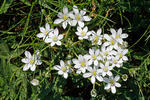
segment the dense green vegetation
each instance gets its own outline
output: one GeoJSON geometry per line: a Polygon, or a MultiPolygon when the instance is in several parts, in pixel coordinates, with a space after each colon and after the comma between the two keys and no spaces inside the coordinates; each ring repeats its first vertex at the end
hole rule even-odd
{"type": "Polygon", "coordinates": [[[0,71],[0,100],[68,100],[125,100],[149,100],[150,98],[150,54],[150,0],[56,0],[1,0],[0,3],[0,71]],[[71,54],[71,58],[76,57],[75,53],[76,54],[86,54],[91,46],[87,41],[76,42],[77,38],[74,34],[76,28],[64,30],[61,25],[56,25],[52,23],[57,17],[58,12],[62,11],[63,7],[67,6],[70,11],[75,4],[80,9],[86,8],[88,16],[91,16],[92,20],[86,24],[90,30],[96,30],[101,27],[102,29],[102,33],[109,33],[110,28],[118,29],[121,27],[125,33],[126,33],[130,36],[125,40],[128,42],[128,49],[129,51],[127,55],[129,60],[125,62],[123,66],[119,72],[128,75],[128,81],[121,81],[121,87],[117,89],[117,93],[113,94],[103,89],[105,84],[101,83],[96,84],[97,95],[95,98],[91,97],[90,93],[93,87],[89,80],[84,78],[80,75],[76,76],[76,74],[70,74],[68,78],[66,79],[59,75],[57,73],[53,68],[54,65],[59,64],[61,59],[68,60],[71,54]],[[65,34],[69,33],[69,36],[63,40],[63,44],[59,47],[59,46],[50,47],[49,44],[43,42],[43,40],[38,38],[36,35],[40,32],[39,28],[45,25],[45,23],[49,23],[53,27],[58,27],[61,34],[65,34]],[[29,51],[33,54],[36,50],[40,50],[41,54],[42,65],[37,67],[34,72],[30,71],[23,71],[22,69],[24,65],[20,60],[25,57],[24,53],[27,49],[29,51]],[[29,82],[36,77],[40,82],[39,86],[34,86],[29,82]]]}

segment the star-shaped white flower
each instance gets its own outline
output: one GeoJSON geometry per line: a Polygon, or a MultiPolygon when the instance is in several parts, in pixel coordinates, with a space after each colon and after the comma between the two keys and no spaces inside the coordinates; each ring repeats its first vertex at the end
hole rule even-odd
{"type": "Polygon", "coordinates": [[[111,62],[112,66],[112,67],[116,67],[120,68],[123,64],[122,58],[121,60],[118,56],[113,56],[110,58],[112,58],[110,62],[111,62]]]}
{"type": "Polygon", "coordinates": [[[119,57],[122,61],[127,61],[128,59],[125,55],[127,54],[128,50],[129,49],[121,49],[120,46],[117,50],[117,55],[115,56],[119,57]]]}
{"type": "Polygon", "coordinates": [[[98,70],[96,66],[93,67],[95,68],[89,67],[87,69],[89,72],[83,74],[83,77],[86,78],[91,77],[91,82],[93,85],[96,81],[96,79],[101,82],[103,81],[103,79],[100,75],[101,73],[99,69],[98,70]]]}
{"type": "Polygon", "coordinates": [[[90,61],[89,60],[90,57],[87,55],[81,56],[83,55],[79,55],[78,58],[79,59],[74,59],[72,60],[75,65],[74,68],[78,69],[77,70],[77,72],[75,73],[79,74],[82,73],[80,72],[85,73],[85,71],[86,71],[88,67],[91,67],[89,66],[93,63],[90,61]]]}
{"type": "Polygon", "coordinates": [[[100,55],[102,58],[103,59],[110,60],[111,59],[112,51],[114,51],[109,48],[111,47],[108,47],[102,46],[101,49],[100,55]]]}
{"type": "Polygon", "coordinates": [[[107,35],[109,34],[104,34],[104,37],[107,41],[102,45],[106,46],[104,47],[109,46],[112,51],[113,48],[117,50],[118,46],[118,42],[111,36],[107,35]]]}
{"type": "Polygon", "coordinates": [[[79,40],[88,39],[89,35],[91,35],[91,31],[88,31],[88,27],[87,26],[82,29],[79,25],[77,28],[77,32],[75,32],[78,36],[78,38],[79,40]]]}
{"type": "Polygon", "coordinates": [[[113,69],[112,66],[110,66],[108,61],[107,60],[105,64],[100,63],[100,68],[101,66],[100,72],[101,70],[102,74],[103,77],[107,75],[110,76],[112,76],[112,74],[111,70],[113,69]]]}
{"type": "Polygon", "coordinates": [[[45,39],[48,38],[49,34],[52,34],[53,30],[54,29],[51,29],[49,24],[47,22],[45,25],[45,29],[44,27],[40,27],[40,32],[42,33],[38,33],[37,36],[37,37],[42,38],[43,38],[43,39],[45,43],[45,39]]]}
{"type": "Polygon", "coordinates": [[[55,64],[54,69],[57,70],[59,75],[63,75],[63,76],[66,80],[68,77],[68,73],[70,69],[69,66],[65,63],[63,63],[65,62],[61,60],[60,63],[60,65],[56,65],[55,64]]]}
{"type": "Polygon", "coordinates": [[[59,35],[59,32],[57,28],[56,28],[53,33],[54,34],[49,35],[49,39],[48,37],[45,41],[48,43],[51,43],[51,46],[54,46],[56,43],[59,47],[61,45],[61,41],[60,41],[63,37],[63,35],[59,35]]]}
{"type": "Polygon", "coordinates": [[[117,32],[116,31],[115,29],[111,28],[110,30],[112,34],[112,36],[118,43],[122,44],[123,43],[123,39],[128,37],[128,34],[124,33],[123,35],[122,32],[122,28],[119,28],[117,32]]]}
{"type": "Polygon", "coordinates": [[[101,28],[97,30],[97,33],[94,32],[96,31],[92,31],[92,36],[90,36],[90,41],[92,41],[92,45],[101,45],[102,44],[102,40],[103,36],[101,34],[102,31],[101,28]]]}
{"type": "Polygon", "coordinates": [[[24,64],[25,62],[24,68],[23,66],[23,71],[26,71],[30,68],[31,71],[35,71],[36,67],[36,65],[41,65],[42,63],[42,61],[38,59],[37,55],[35,54],[34,53],[33,57],[29,51],[25,51],[25,55],[26,57],[21,60],[24,64]]]}
{"type": "Polygon", "coordinates": [[[99,60],[103,59],[100,57],[100,50],[98,49],[89,49],[90,58],[91,62],[94,62],[94,65],[97,66],[98,64],[98,60],[99,60]]]}
{"type": "Polygon", "coordinates": [[[79,26],[82,27],[84,26],[84,21],[89,21],[92,19],[88,16],[85,16],[86,12],[86,9],[79,11],[77,5],[76,7],[74,4],[73,9],[74,14],[70,13],[69,16],[73,19],[72,22],[72,26],[74,26],[78,23],[79,26]]]}
{"type": "Polygon", "coordinates": [[[71,26],[71,19],[69,18],[69,14],[72,12],[68,12],[68,8],[66,7],[67,6],[63,7],[63,13],[61,12],[59,12],[57,16],[60,17],[54,21],[54,24],[58,24],[62,23],[63,28],[66,29],[67,25],[70,24],[71,26]]]}
{"type": "Polygon", "coordinates": [[[116,93],[116,87],[121,87],[121,83],[120,85],[117,81],[121,78],[120,77],[118,74],[116,77],[115,75],[115,79],[113,76],[111,76],[108,78],[104,78],[104,82],[108,83],[107,84],[104,88],[106,90],[111,89],[111,91],[113,94],[116,93]]]}

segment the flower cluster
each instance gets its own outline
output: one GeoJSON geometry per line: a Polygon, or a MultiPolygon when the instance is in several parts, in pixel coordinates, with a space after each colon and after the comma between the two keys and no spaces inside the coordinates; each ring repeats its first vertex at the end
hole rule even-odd
{"type": "MultiPolygon", "coordinates": [[[[58,74],[63,76],[66,80],[67,79],[69,75],[68,73],[70,73],[74,72],[81,75],[85,78],[91,79],[90,80],[93,85],[95,85],[97,81],[98,82],[105,82],[106,84],[107,85],[103,88],[107,90],[110,89],[112,93],[116,93],[116,87],[121,87],[121,85],[116,81],[119,81],[120,77],[119,75],[114,76],[116,75],[115,70],[116,70],[124,65],[122,64],[129,59],[125,56],[128,52],[128,48],[127,50],[126,47],[127,42],[123,40],[129,36],[125,33],[122,33],[122,29],[120,27],[116,32],[116,30],[112,28],[110,29],[111,35],[107,34],[102,34],[102,30],[100,27],[96,32],[93,30],[89,31],[87,25],[86,27],[84,22],[89,21],[92,19],[90,17],[85,15],[86,13],[86,9],[80,10],[79,10],[77,6],[73,6],[73,11],[69,12],[67,7],[63,7],[63,11],[58,13],[58,19],[54,20],[54,24],[62,24],[63,29],[66,29],[68,25],[77,27],[77,31],[73,33],[78,37],[79,40],[83,40],[85,39],[89,41],[92,45],[93,47],[88,49],[90,50],[86,52],[88,53],[86,54],[81,54],[77,55],[76,54],[77,58],[74,58],[67,61],[60,60],[60,65],[58,64],[53,67],[54,69],[58,71],[58,74]]],[[[63,35],[61,33],[59,36],[59,31],[56,27],[55,29],[51,28],[49,24],[47,22],[44,29],[44,27],[40,27],[40,32],[42,33],[38,33],[37,36],[38,37],[43,39],[45,43],[50,43],[50,46],[54,46],[55,44],[59,46],[62,44],[63,35]]],[[[34,71],[36,67],[34,66],[43,64],[42,63],[39,57],[35,56],[38,54],[31,56],[30,52],[27,51],[25,52],[26,58],[22,59],[22,62],[26,63],[23,69],[25,71],[29,69],[29,68],[33,71],[34,71]]],[[[93,89],[95,91],[96,91],[94,87],[93,89]]]]}

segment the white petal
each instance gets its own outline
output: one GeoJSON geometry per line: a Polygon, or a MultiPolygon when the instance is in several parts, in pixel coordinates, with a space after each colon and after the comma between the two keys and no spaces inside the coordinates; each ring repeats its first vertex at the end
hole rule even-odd
{"type": "Polygon", "coordinates": [[[41,38],[45,36],[43,33],[39,33],[38,35],[37,33],[37,37],[41,38]]]}
{"type": "Polygon", "coordinates": [[[55,28],[54,33],[57,37],[59,32],[57,28],[55,28]]]}
{"type": "Polygon", "coordinates": [[[63,75],[66,80],[68,77],[68,73],[64,73],[63,75]]]}
{"type": "Polygon", "coordinates": [[[86,73],[82,75],[84,76],[82,77],[87,78],[91,76],[91,73],[86,73]]]}
{"type": "Polygon", "coordinates": [[[84,27],[84,22],[80,21],[78,21],[78,23],[80,27],[84,27]]]}
{"type": "Polygon", "coordinates": [[[62,69],[61,71],[60,69],[58,72],[59,75],[62,75],[63,73],[62,69]]]}
{"type": "Polygon", "coordinates": [[[93,76],[92,75],[91,80],[92,84],[96,83],[95,82],[95,77],[93,76]]]}
{"type": "Polygon", "coordinates": [[[98,65],[98,61],[96,59],[94,62],[95,67],[96,66],[98,65]]]}
{"type": "Polygon", "coordinates": [[[55,44],[55,42],[51,42],[51,46],[54,46],[55,44]]]}
{"type": "Polygon", "coordinates": [[[101,28],[97,30],[97,35],[100,35],[102,33],[102,29],[101,28]]]}
{"type": "Polygon", "coordinates": [[[115,83],[116,88],[117,87],[121,87],[121,84],[117,83],[115,83]]]}
{"type": "Polygon", "coordinates": [[[62,12],[59,12],[57,16],[60,18],[62,18],[63,14],[62,12]]]}
{"type": "Polygon", "coordinates": [[[58,38],[60,41],[63,37],[63,35],[59,35],[58,38]]]}
{"type": "Polygon", "coordinates": [[[25,64],[23,68],[23,71],[27,71],[29,68],[30,67],[29,64],[25,64]]]}
{"type": "Polygon", "coordinates": [[[73,19],[75,19],[75,15],[73,13],[69,13],[69,17],[73,19]]]}
{"type": "Polygon", "coordinates": [[[27,58],[23,58],[21,61],[24,63],[29,63],[29,59],[27,58]]]}
{"type": "Polygon", "coordinates": [[[82,30],[86,33],[88,31],[88,27],[87,26],[82,30]]]}
{"type": "Polygon", "coordinates": [[[112,34],[116,34],[116,30],[112,28],[110,30],[112,34]]]}
{"type": "Polygon", "coordinates": [[[108,71],[107,74],[110,76],[112,76],[112,72],[108,71]]]}
{"type": "Polygon", "coordinates": [[[35,64],[40,65],[42,64],[42,61],[41,60],[37,60],[37,63],[35,64]]]}
{"type": "Polygon", "coordinates": [[[40,30],[43,34],[45,32],[45,28],[44,27],[40,27],[40,30]]]}
{"type": "Polygon", "coordinates": [[[76,26],[77,22],[77,20],[72,20],[71,22],[71,26],[76,26]]]}
{"type": "Polygon", "coordinates": [[[123,60],[126,61],[129,59],[125,56],[123,56],[123,60]]]}
{"type": "Polygon", "coordinates": [[[56,43],[59,47],[61,45],[61,41],[57,41],[56,43]]]}
{"type": "Polygon", "coordinates": [[[127,38],[128,36],[128,34],[121,34],[121,38],[127,38]]]}
{"type": "Polygon", "coordinates": [[[122,34],[122,28],[119,28],[117,32],[118,34],[122,34]]]}
{"type": "Polygon", "coordinates": [[[108,34],[104,34],[104,38],[109,41],[111,40],[110,36],[108,34]]]}
{"type": "Polygon", "coordinates": [[[84,21],[90,21],[92,19],[88,16],[83,16],[84,21]]]}
{"type": "Polygon", "coordinates": [[[74,59],[72,60],[74,64],[79,64],[79,61],[76,59],[74,59]]]}
{"type": "Polygon", "coordinates": [[[82,15],[85,15],[86,13],[86,9],[84,9],[80,11],[81,16],[82,15]]]}
{"type": "Polygon", "coordinates": [[[65,64],[63,60],[60,60],[60,66],[63,67],[65,66],[65,64]]]}
{"type": "Polygon", "coordinates": [[[60,70],[61,67],[59,65],[55,65],[54,68],[56,70],[60,70]]]}
{"type": "Polygon", "coordinates": [[[128,49],[126,49],[123,51],[123,55],[125,55],[128,51],[128,49]]]}
{"type": "Polygon", "coordinates": [[[62,24],[62,25],[65,30],[67,26],[67,22],[65,20],[62,24]]]}
{"type": "Polygon", "coordinates": [[[96,76],[96,79],[101,82],[103,81],[103,78],[100,76],[96,76]]]}
{"type": "Polygon", "coordinates": [[[118,74],[117,76],[115,76],[114,80],[117,81],[121,78],[120,77],[118,74]]]}
{"type": "Polygon", "coordinates": [[[25,55],[27,58],[31,58],[32,57],[30,52],[29,51],[25,51],[25,55]]]}
{"type": "Polygon", "coordinates": [[[74,5],[73,8],[73,10],[75,14],[79,14],[79,10],[78,10],[77,6],[74,5]]]}
{"type": "Polygon", "coordinates": [[[89,53],[90,55],[94,55],[94,50],[93,49],[89,49],[89,53]]]}
{"type": "Polygon", "coordinates": [[[52,42],[52,39],[47,37],[44,41],[45,43],[49,43],[52,42]]]}
{"type": "Polygon", "coordinates": [[[65,5],[65,7],[63,7],[63,13],[66,14],[68,13],[68,9],[65,5]]]}
{"type": "Polygon", "coordinates": [[[34,63],[30,68],[31,71],[35,71],[36,67],[36,65],[34,63]]]}
{"type": "Polygon", "coordinates": [[[54,24],[59,24],[65,20],[61,19],[56,19],[54,22],[54,24]]]}
{"type": "Polygon", "coordinates": [[[110,86],[112,85],[108,84],[103,88],[106,90],[110,89],[110,86]]]}
{"type": "Polygon", "coordinates": [[[116,93],[116,89],[115,86],[111,86],[111,91],[113,94],[116,93]]]}
{"type": "Polygon", "coordinates": [[[47,31],[48,30],[50,29],[50,26],[47,22],[45,26],[47,31]]]}

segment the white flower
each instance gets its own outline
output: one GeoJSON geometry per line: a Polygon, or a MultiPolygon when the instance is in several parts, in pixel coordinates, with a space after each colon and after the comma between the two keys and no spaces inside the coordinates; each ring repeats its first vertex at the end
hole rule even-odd
{"type": "Polygon", "coordinates": [[[111,59],[112,67],[116,67],[115,66],[119,68],[121,67],[123,63],[122,59],[121,59],[117,56],[113,57],[115,56],[110,57],[113,59],[111,59]]]}
{"type": "Polygon", "coordinates": [[[101,82],[103,81],[103,79],[100,75],[100,73],[101,73],[99,68],[98,70],[96,66],[93,67],[95,68],[89,67],[87,69],[89,72],[83,74],[83,77],[86,78],[91,77],[91,82],[93,85],[96,81],[96,79],[101,82]]]}
{"type": "Polygon", "coordinates": [[[112,36],[118,43],[122,44],[123,42],[122,38],[123,39],[128,37],[128,34],[124,33],[123,35],[122,32],[122,28],[119,28],[117,32],[116,31],[116,30],[112,28],[110,30],[112,34],[112,36]]]}
{"type": "Polygon", "coordinates": [[[78,24],[80,27],[83,27],[84,26],[84,21],[90,21],[91,19],[89,16],[85,16],[86,12],[85,9],[80,11],[78,10],[77,6],[74,5],[73,7],[74,14],[70,13],[69,16],[74,20],[72,20],[72,26],[75,26],[78,23],[78,24]],[[74,15],[75,14],[75,15],[74,15]]]}
{"type": "Polygon", "coordinates": [[[55,64],[54,69],[57,70],[59,75],[63,75],[63,76],[66,80],[68,78],[68,74],[69,70],[70,69],[68,65],[64,63],[65,62],[61,60],[60,63],[60,65],[56,65],[55,64]]]}
{"type": "Polygon", "coordinates": [[[39,80],[35,79],[33,79],[30,83],[34,86],[40,85],[39,84],[39,80]]]}
{"type": "Polygon", "coordinates": [[[120,77],[118,74],[117,77],[116,75],[114,79],[113,76],[112,76],[108,78],[104,78],[104,82],[108,83],[107,84],[104,88],[106,90],[111,89],[112,94],[113,93],[116,93],[116,87],[121,87],[121,83],[120,85],[117,81],[121,78],[120,77]]]}
{"type": "Polygon", "coordinates": [[[114,69],[111,67],[113,66],[110,66],[108,61],[107,60],[104,66],[101,62],[100,65],[101,69],[99,70],[103,73],[102,74],[103,77],[107,75],[110,76],[112,76],[112,72],[110,70],[114,69]]]}
{"type": "Polygon", "coordinates": [[[40,27],[40,32],[42,33],[38,33],[37,36],[37,37],[42,38],[43,38],[43,39],[45,43],[45,39],[48,38],[49,34],[52,34],[53,30],[54,29],[51,29],[49,24],[47,22],[44,29],[44,27],[40,27]]]}
{"type": "Polygon", "coordinates": [[[51,46],[54,46],[56,43],[59,47],[61,45],[61,41],[60,41],[63,37],[63,35],[59,35],[59,32],[57,28],[55,29],[53,34],[49,35],[49,39],[48,37],[45,41],[48,43],[51,43],[51,46]]]}
{"type": "Polygon", "coordinates": [[[123,81],[127,81],[128,77],[128,75],[127,74],[123,74],[122,77],[123,81]]]}
{"type": "Polygon", "coordinates": [[[91,35],[91,31],[88,32],[88,27],[87,26],[82,29],[79,25],[77,28],[77,32],[75,32],[78,36],[78,38],[79,40],[88,39],[88,36],[91,35]]]}
{"type": "Polygon", "coordinates": [[[117,57],[124,61],[127,61],[128,59],[125,55],[127,54],[128,50],[129,49],[124,49],[118,48],[117,51],[117,57]]]}
{"type": "Polygon", "coordinates": [[[103,59],[110,60],[111,58],[111,57],[113,50],[109,49],[111,48],[109,47],[102,46],[101,49],[100,55],[103,59]]]}
{"type": "Polygon", "coordinates": [[[105,47],[108,46],[109,46],[112,51],[113,48],[116,49],[118,48],[118,43],[113,37],[108,35],[109,34],[104,34],[104,38],[108,41],[103,44],[105,47]]]}
{"type": "Polygon", "coordinates": [[[100,50],[98,49],[89,49],[90,58],[91,62],[94,62],[94,65],[97,66],[98,64],[98,60],[100,60],[101,59],[100,54],[100,50]]]}
{"type": "MultiPolygon", "coordinates": [[[[67,25],[70,24],[71,26],[71,21],[70,23],[71,19],[69,18],[69,14],[68,9],[65,5],[65,7],[63,7],[63,13],[61,12],[59,12],[57,16],[60,17],[54,21],[54,24],[58,24],[62,23],[63,28],[66,29],[67,25]]],[[[71,12],[70,11],[70,13],[71,13],[71,12]]]]}
{"type": "Polygon", "coordinates": [[[102,32],[101,28],[97,30],[97,33],[94,32],[96,31],[92,31],[92,36],[90,37],[90,41],[92,41],[92,45],[101,45],[102,43],[102,37],[101,32],[102,32]]]}
{"type": "Polygon", "coordinates": [[[26,64],[24,65],[23,70],[24,71],[26,71],[30,68],[31,71],[35,71],[36,67],[36,65],[41,65],[42,63],[42,61],[38,59],[37,55],[36,54],[32,56],[30,52],[29,51],[25,51],[25,54],[26,58],[23,58],[21,61],[26,64]]]}
{"type": "Polygon", "coordinates": [[[87,69],[92,63],[93,62],[89,61],[89,58],[91,58],[87,55],[81,56],[83,55],[79,55],[78,58],[79,59],[74,59],[72,60],[75,65],[74,68],[78,69],[77,70],[77,72],[75,73],[80,74],[82,71],[82,73],[86,73],[85,72],[87,69]]]}

